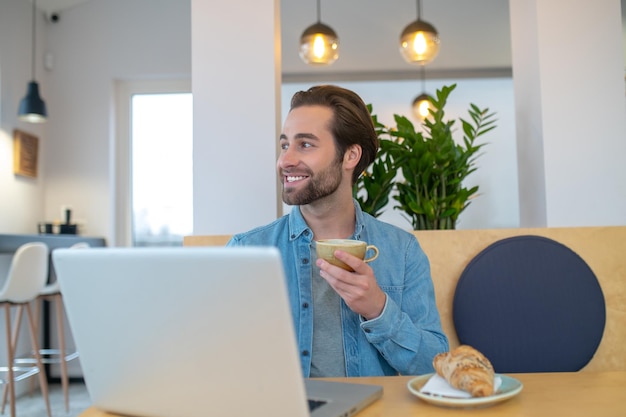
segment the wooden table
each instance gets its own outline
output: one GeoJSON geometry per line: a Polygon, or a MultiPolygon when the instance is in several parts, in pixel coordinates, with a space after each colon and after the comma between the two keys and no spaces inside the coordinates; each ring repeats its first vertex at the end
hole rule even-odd
{"type": "MultiPolygon", "coordinates": [[[[489,407],[477,409],[455,409],[443,408],[425,403],[411,394],[406,387],[407,383],[412,377],[408,377],[334,378],[330,380],[382,385],[384,389],[383,397],[358,414],[357,417],[381,417],[410,416],[429,417],[467,415],[494,416],[566,416],[570,417],[583,416],[622,417],[626,416],[626,371],[612,372],[545,373],[541,374],[509,374],[522,382],[524,387],[520,394],[506,401],[489,407]]],[[[79,417],[115,417],[116,415],[103,412],[91,406],[79,417]]]]}

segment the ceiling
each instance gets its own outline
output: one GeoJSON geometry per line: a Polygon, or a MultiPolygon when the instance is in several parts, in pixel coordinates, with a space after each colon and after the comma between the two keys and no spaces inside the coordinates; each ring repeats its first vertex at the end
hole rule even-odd
{"type": "MultiPolygon", "coordinates": [[[[353,80],[418,78],[419,74],[416,66],[406,63],[399,53],[398,42],[401,31],[417,17],[416,0],[326,0],[321,2],[321,21],[334,29],[340,40],[340,58],[333,64],[326,67],[312,67],[303,63],[298,56],[299,40],[301,33],[317,20],[316,0],[281,0],[282,64],[284,81],[312,81],[322,78],[329,80],[349,78],[353,80]]],[[[435,77],[494,76],[511,74],[511,57],[509,15],[509,0],[422,0],[422,19],[434,25],[438,30],[441,41],[440,54],[426,68],[428,78],[435,77]]],[[[49,14],[58,12],[61,20],[63,11],[92,0],[37,0],[38,7],[49,14]]],[[[621,0],[624,35],[626,39],[626,0],[621,0]]]]}

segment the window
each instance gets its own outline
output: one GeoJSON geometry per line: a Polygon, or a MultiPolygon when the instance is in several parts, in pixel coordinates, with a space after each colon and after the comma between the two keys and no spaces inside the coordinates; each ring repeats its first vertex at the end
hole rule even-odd
{"type": "Polygon", "coordinates": [[[133,94],[131,107],[132,123],[131,137],[132,201],[132,246],[166,246],[182,244],[183,236],[191,234],[193,226],[192,207],[192,179],[192,100],[191,93],[173,93],[169,94],[133,94]]]}
{"type": "Polygon", "coordinates": [[[193,220],[192,129],[192,96],[185,83],[159,82],[131,82],[118,85],[118,159],[116,170],[117,179],[116,224],[116,244],[126,246],[175,246],[182,245],[183,236],[192,234],[193,220]]]}

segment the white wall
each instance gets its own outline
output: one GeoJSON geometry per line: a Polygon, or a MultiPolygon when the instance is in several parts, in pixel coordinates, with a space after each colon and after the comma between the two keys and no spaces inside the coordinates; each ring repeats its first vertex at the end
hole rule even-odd
{"type": "Polygon", "coordinates": [[[113,242],[116,193],[113,168],[115,122],[113,109],[115,80],[155,78],[178,78],[191,77],[191,11],[189,1],[171,0],[158,1],[158,8],[152,0],[109,0],[90,2],[63,12],[59,22],[47,26],[48,52],[54,56],[55,67],[48,76],[50,119],[48,124],[51,149],[45,157],[47,178],[46,183],[45,213],[47,217],[54,216],[62,204],[72,205],[77,220],[84,220],[86,234],[107,237],[109,242],[113,242]]]}
{"type": "Polygon", "coordinates": [[[619,224],[626,224],[626,167],[623,162],[626,151],[626,108],[625,104],[622,32],[619,1],[615,0],[602,0],[581,3],[569,10],[565,18],[562,11],[572,4],[567,0],[510,0],[513,61],[513,73],[515,77],[516,112],[520,175],[520,198],[523,203],[520,224],[524,226],[561,226],[582,225],[597,226],[619,224]]]}
{"type": "MultiPolygon", "coordinates": [[[[26,93],[26,87],[31,78],[31,8],[29,3],[22,0],[0,0],[0,233],[37,233],[36,225],[42,218],[44,207],[44,186],[46,177],[41,159],[49,149],[44,125],[31,124],[18,121],[17,112],[19,103],[26,93]],[[37,178],[22,177],[13,175],[13,131],[17,128],[39,137],[39,148],[40,164],[37,178]]],[[[36,78],[40,85],[40,91],[44,99],[47,100],[47,92],[44,72],[41,64],[43,55],[39,52],[36,57],[37,62],[36,78]]],[[[42,52],[45,38],[44,30],[38,30],[36,51],[42,52]]],[[[37,24],[39,28],[44,27],[43,16],[38,16],[37,24]]]]}
{"type": "Polygon", "coordinates": [[[226,2],[219,0],[193,0],[193,38],[204,40],[193,44],[193,74],[202,74],[193,78],[194,114],[194,197],[194,234],[228,234],[240,230],[246,230],[273,221],[277,216],[277,182],[274,167],[278,147],[276,139],[279,131],[278,115],[280,103],[280,49],[274,46],[280,45],[279,0],[233,0],[226,2]],[[213,10],[220,10],[218,16],[213,10]],[[245,7],[246,13],[240,13],[245,7]]]}
{"type": "MultiPolygon", "coordinates": [[[[76,218],[86,221],[86,234],[113,239],[115,194],[112,149],[114,132],[113,87],[115,80],[161,77],[179,78],[191,75],[191,9],[189,0],[160,0],[157,8],[152,0],[97,0],[64,11],[58,24],[45,23],[39,18],[40,48],[38,74],[43,96],[49,106],[50,120],[43,127],[17,123],[16,110],[30,75],[30,4],[22,0],[1,0],[0,9],[0,233],[34,233],[36,222],[43,219],[51,220],[60,217],[60,205],[72,205],[76,218]],[[40,174],[36,180],[17,178],[12,175],[12,130],[16,126],[41,135],[40,174]],[[54,59],[54,69],[45,72],[41,63],[44,52],[49,52],[54,59]]],[[[473,179],[480,183],[481,194],[460,218],[459,228],[515,227],[518,223],[519,208],[515,178],[513,102],[512,80],[508,79],[481,80],[461,80],[451,99],[462,114],[470,100],[482,107],[490,107],[498,112],[498,127],[484,139],[490,142],[478,163],[480,167],[473,179]]],[[[371,83],[347,83],[372,103],[378,114],[409,113],[408,106],[420,87],[409,82],[371,83]]],[[[588,217],[574,206],[568,216],[568,225],[584,225],[588,223],[588,217]]],[[[277,202],[268,199],[254,204],[274,208],[277,202]]],[[[619,190],[603,197],[602,204],[610,204],[619,190]]],[[[427,80],[427,88],[448,82],[427,80]]],[[[283,104],[290,96],[288,84],[283,95],[283,104]]],[[[570,121],[575,126],[581,115],[573,114],[570,121]]],[[[554,188],[552,198],[557,199],[562,191],[554,188]]],[[[389,221],[405,224],[403,219],[394,218],[389,221]]],[[[254,126],[243,126],[247,131],[254,132],[254,126]]],[[[236,168],[227,176],[239,176],[236,168]]],[[[594,169],[590,164],[589,174],[593,179],[594,169]]],[[[244,159],[232,164],[246,164],[244,159]]],[[[243,77],[250,68],[243,68],[243,77]]]]}

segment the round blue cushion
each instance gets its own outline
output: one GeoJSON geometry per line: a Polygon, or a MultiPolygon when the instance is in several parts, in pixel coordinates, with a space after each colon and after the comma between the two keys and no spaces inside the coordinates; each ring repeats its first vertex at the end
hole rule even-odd
{"type": "Polygon", "coordinates": [[[467,265],[458,282],[453,301],[453,319],[460,343],[473,346],[489,358],[498,373],[530,372],[557,372],[578,371],[591,360],[602,338],[606,317],[604,296],[596,277],[584,260],[569,248],[553,240],[538,236],[517,236],[495,242],[480,253],[467,265]]]}

